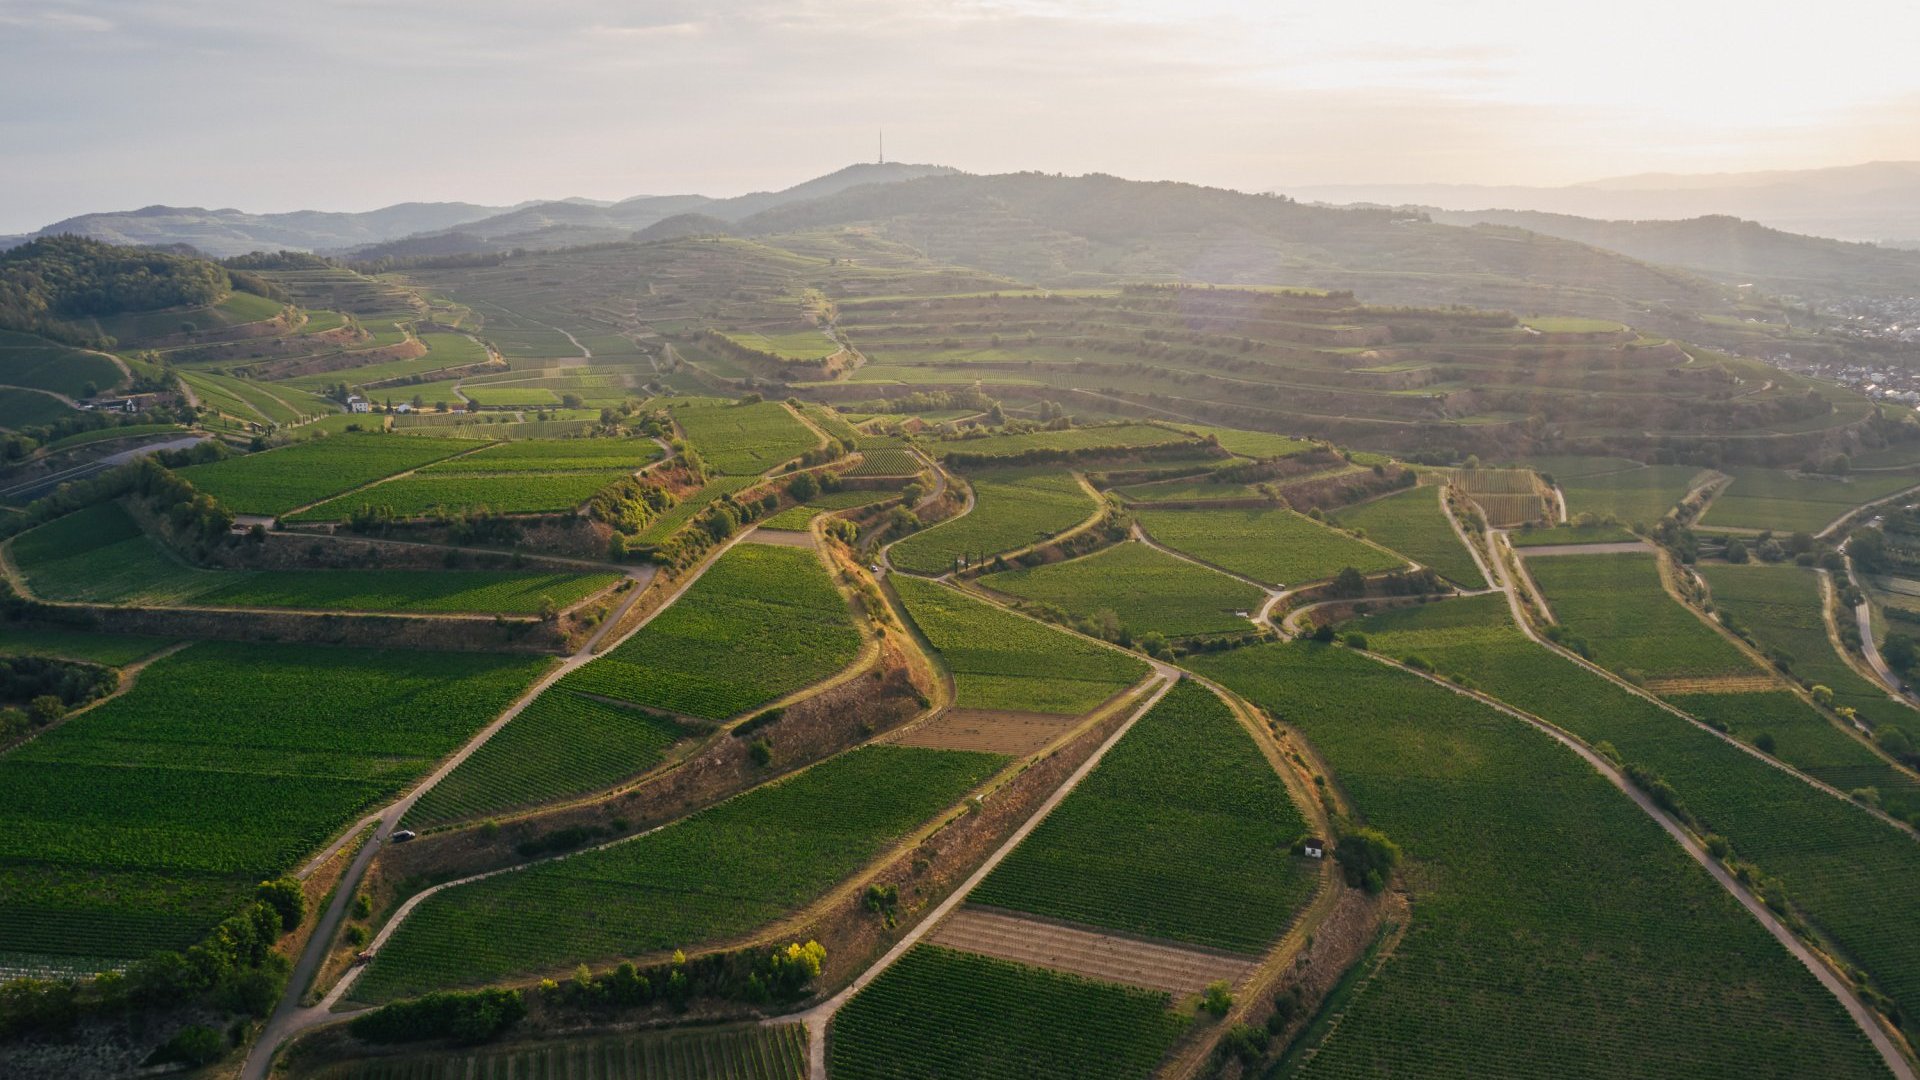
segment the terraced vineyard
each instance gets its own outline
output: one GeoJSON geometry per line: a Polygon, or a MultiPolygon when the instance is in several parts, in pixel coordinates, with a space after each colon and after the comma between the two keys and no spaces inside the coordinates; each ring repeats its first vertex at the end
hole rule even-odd
{"type": "Polygon", "coordinates": [[[1846,793],[1871,793],[1874,802],[1901,820],[1920,818],[1920,778],[1879,756],[1863,741],[1844,731],[1796,696],[1783,690],[1765,692],[1709,694],[1665,694],[1663,698],[1682,710],[1760,748],[1797,769],[1846,793]]]}
{"type": "Polygon", "coordinates": [[[12,559],[38,597],[52,600],[156,606],[256,607],[335,611],[535,615],[549,604],[564,609],[614,585],[619,574],[480,570],[328,570],[214,571],[188,566],[143,531],[118,503],[101,503],[42,525],[11,541],[12,559]]]}
{"type": "Polygon", "coordinates": [[[1004,759],[994,755],[896,746],[868,746],[820,763],[782,781],[751,790],[660,830],[620,843],[441,892],[421,903],[395,933],[350,992],[355,1000],[377,1002],[437,989],[568,968],[578,962],[642,956],[746,933],[815,898],[991,775],[1004,759]]]}
{"type": "Polygon", "coordinates": [[[476,1048],[364,1060],[325,1067],[312,1074],[312,1080],[471,1080],[475,1078],[541,1077],[558,1080],[806,1080],[806,1031],[800,1023],[626,1033],[516,1046],[476,1048]]]}
{"type": "Polygon", "coordinates": [[[1828,1076],[1882,1076],[1879,1059],[1835,999],[1651,820],[1588,766],[1544,735],[1488,707],[1346,651],[1308,644],[1274,644],[1194,659],[1197,666],[1306,733],[1367,822],[1405,849],[1414,913],[1405,937],[1302,1071],[1308,1076],[1794,1076],[1813,1057],[1828,1076]]]}
{"type": "Polygon", "coordinates": [[[1118,453],[1199,441],[1198,437],[1178,430],[1140,423],[1123,423],[1057,431],[1040,431],[1021,434],[1002,434],[931,442],[928,447],[937,458],[990,463],[997,459],[1014,459],[1037,452],[1070,455],[1112,451],[1118,453]]]}
{"type": "Polygon", "coordinates": [[[238,514],[278,515],[404,471],[416,468],[486,444],[477,441],[456,439],[413,439],[381,434],[349,433],[181,470],[179,475],[238,514]]]}
{"type": "Polygon", "coordinates": [[[0,626],[0,656],[41,656],[116,666],[126,665],[152,655],[174,642],[165,638],[42,628],[21,629],[0,626]]]}
{"type": "Polygon", "coordinates": [[[1718,494],[1698,521],[1705,528],[1769,529],[1781,532],[1818,532],[1855,507],[1919,485],[1920,477],[1904,472],[1852,474],[1846,477],[1792,473],[1780,470],[1738,467],[1727,469],[1734,482],[1718,494]]]}
{"type": "Polygon", "coordinates": [[[661,761],[670,747],[690,733],[675,723],[640,710],[626,708],[558,687],[549,688],[421,798],[406,815],[408,826],[419,828],[553,802],[605,789],[644,771],[661,761]]]}
{"type": "Polygon", "coordinates": [[[1144,1080],[1184,1029],[1187,1020],[1170,1010],[1168,994],[1115,985],[934,946],[920,945],[911,950],[841,1009],[833,1022],[828,1065],[835,1080],[932,1080],[948,1076],[996,1080],[1144,1080]]]}
{"type": "Polygon", "coordinates": [[[1650,524],[1665,516],[1705,474],[1695,466],[1657,465],[1576,477],[1555,473],[1570,516],[1591,513],[1602,517],[1611,516],[1622,522],[1650,524]]]}
{"type": "Polygon", "coordinates": [[[1544,718],[1592,743],[1611,742],[1626,759],[1665,777],[1704,827],[1729,839],[1735,856],[1780,879],[1796,908],[1842,947],[1907,1012],[1920,1000],[1920,942],[1904,931],[1920,914],[1920,844],[1844,798],[1822,793],[1795,777],[1526,640],[1510,623],[1503,597],[1492,595],[1379,614],[1361,622],[1375,649],[1394,656],[1421,654],[1443,673],[1462,675],[1492,694],[1544,718]]]}
{"type": "Polygon", "coordinates": [[[959,707],[1072,715],[1085,713],[1146,676],[1151,668],[1137,657],[1091,643],[969,597],[949,587],[905,576],[889,578],[913,620],[953,675],[959,707]]]}
{"type": "Polygon", "coordinates": [[[1155,939],[1168,939],[1240,953],[1257,953],[1284,931],[1317,884],[1316,865],[1288,854],[1307,826],[1271,765],[1220,698],[1200,684],[1184,679],[1144,716],[1070,795],[969,896],[969,901],[1155,939]],[[1194,905],[1188,889],[1204,881],[1209,902],[1194,905]]]}
{"type": "Polygon", "coordinates": [[[1543,592],[1556,620],[1587,643],[1596,662],[1616,672],[1648,678],[1708,678],[1762,674],[1752,661],[1665,593],[1659,582],[1657,562],[1652,554],[1617,553],[1527,559],[1526,570],[1543,592]]]}
{"type": "Polygon", "coordinates": [[[82,964],[138,958],[158,948],[182,948],[234,910],[259,880],[279,874],[370,806],[392,795],[499,713],[551,661],[541,658],[255,644],[202,643],[150,665],[134,689],[0,757],[0,957],[30,956],[82,964]]]}
{"type": "Polygon", "coordinates": [[[674,418],[707,463],[724,474],[757,475],[815,448],[820,439],[781,404],[774,402],[676,404],[673,409],[674,418]]]}
{"type": "Polygon", "coordinates": [[[1769,564],[1756,561],[1748,565],[1702,564],[1695,568],[1708,583],[1716,609],[1730,616],[1764,648],[1788,661],[1790,675],[1812,685],[1824,685],[1833,691],[1835,704],[1855,709],[1868,723],[1920,728],[1920,715],[1892,700],[1883,688],[1856,672],[1837,653],[1826,631],[1818,571],[1789,564],[1769,564]]]}
{"type": "Polygon", "coordinates": [[[1415,488],[1337,511],[1334,518],[1342,527],[1363,530],[1367,538],[1428,567],[1464,589],[1486,588],[1486,580],[1447,519],[1440,505],[1441,493],[1431,488],[1415,488]]]}
{"type": "Polygon", "coordinates": [[[1076,559],[988,575],[979,580],[986,587],[1078,616],[1094,616],[1110,610],[1135,637],[1154,631],[1171,638],[1246,632],[1253,628],[1247,614],[1258,611],[1266,596],[1256,587],[1140,543],[1122,543],[1076,559]]]}
{"type": "MultiPolygon", "coordinates": [[[[400,518],[421,517],[437,511],[527,514],[567,511],[579,506],[631,470],[612,471],[541,473],[523,472],[476,476],[468,473],[420,471],[324,502],[287,518],[292,522],[342,522],[364,507],[385,508],[400,518]]],[[[417,440],[435,445],[449,440],[417,440]]]]}
{"type": "Polygon", "coordinates": [[[1237,574],[1271,584],[1292,586],[1329,578],[1348,566],[1370,574],[1404,567],[1404,559],[1338,532],[1285,508],[1255,510],[1140,510],[1135,516],[1144,530],[1160,543],[1237,574]]]}
{"type": "Polygon", "coordinates": [[[49,391],[76,398],[109,391],[124,380],[124,374],[118,365],[105,354],[85,351],[26,334],[0,331],[0,385],[49,391]]]}
{"type": "Polygon", "coordinates": [[[923,471],[924,467],[917,457],[905,449],[893,448],[862,450],[863,461],[845,474],[852,477],[878,477],[911,476],[923,471]]]}
{"type": "Polygon", "coordinates": [[[659,458],[662,453],[658,443],[643,438],[589,439],[524,439],[492,446],[475,453],[443,462],[429,469],[433,474],[515,472],[559,473],[572,471],[619,472],[631,473],[659,458]]]}
{"type": "Polygon", "coordinates": [[[711,720],[724,720],[831,676],[853,662],[860,650],[861,637],[851,624],[845,600],[828,579],[826,570],[811,550],[741,543],[728,551],[689,588],[685,595],[622,645],[562,679],[561,686],[678,714],[711,720]]]}
{"type": "Polygon", "coordinates": [[[894,565],[916,573],[937,574],[951,570],[960,558],[976,564],[990,559],[997,553],[1024,547],[1069,529],[1091,517],[1098,507],[1073,475],[1056,469],[1027,468],[978,472],[967,477],[975,493],[975,505],[971,512],[901,539],[889,549],[888,558],[894,565]]]}

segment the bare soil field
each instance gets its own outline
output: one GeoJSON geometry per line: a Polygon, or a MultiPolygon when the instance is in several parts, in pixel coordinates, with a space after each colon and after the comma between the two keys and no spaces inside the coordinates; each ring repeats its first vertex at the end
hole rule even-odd
{"type": "Polygon", "coordinates": [[[1202,992],[1208,984],[1222,979],[1234,984],[1255,967],[1255,961],[1202,950],[1147,941],[984,908],[964,906],[928,935],[933,944],[1072,973],[1095,979],[1162,990],[1178,995],[1202,992]]]}
{"type": "Polygon", "coordinates": [[[900,735],[895,741],[902,745],[942,749],[984,751],[1023,757],[1038,750],[1079,722],[1080,717],[1002,711],[953,709],[900,735]]]}

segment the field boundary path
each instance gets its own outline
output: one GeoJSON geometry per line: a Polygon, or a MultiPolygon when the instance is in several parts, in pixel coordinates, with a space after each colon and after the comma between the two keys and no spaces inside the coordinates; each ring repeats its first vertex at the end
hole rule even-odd
{"type": "MultiPolygon", "coordinates": [[[[625,601],[582,646],[532,685],[516,702],[480,731],[442,765],[400,799],[356,822],[297,873],[303,878],[311,874],[370,826],[376,830],[363,844],[332,893],[333,898],[298,959],[281,1000],[242,1064],[240,1080],[263,1080],[279,1047],[296,1035],[333,1018],[326,1003],[303,1007],[299,1003],[330,951],[350,900],[373,857],[414,804],[558,680],[597,657],[600,645],[645,590],[634,587],[625,601]]],[[[619,635],[621,641],[632,637],[680,599],[720,557],[748,535],[742,531],[716,547],[693,573],[687,575],[660,604],[619,635]]],[[[347,976],[326,997],[335,1000],[347,976]]]]}
{"type": "Polygon", "coordinates": [[[1163,545],[1148,535],[1136,519],[1131,524],[1131,538],[1161,553],[1188,563],[1226,576],[1258,589],[1263,593],[1264,599],[1259,609],[1248,616],[1257,628],[1262,625],[1273,626],[1270,613],[1292,590],[1272,585],[1214,565],[1163,545]]]}
{"type": "Polygon", "coordinates": [[[762,1023],[803,1022],[808,1032],[809,1080],[826,1080],[826,1035],[831,1018],[850,1000],[936,927],[1045,819],[1152,707],[1156,705],[1177,682],[1181,673],[1170,665],[1149,660],[1162,683],[1138,705],[1129,717],[963,882],[879,959],[833,996],[801,1013],[769,1018],[762,1023]]]}
{"type": "MultiPolygon", "coordinates": [[[[1838,789],[1750,746],[1728,733],[1718,730],[1635,684],[1559,645],[1539,635],[1526,615],[1524,606],[1502,562],[1502,591],[1506,593],[1511,613],[1520,631],[1532,642],[1647,702],[1672,716],[1705,732],[1733,747],[1831,797],[1871,815],[1916,839],[1920,839],[1920,829],[1881,810],[1862,804],[1838,789]]],[[[1544,597],[1540,601],[1544,609],[1544,597]]]]}
{"type": "Polygon", "coordinates": [[[1873,632],[1870,602],[1865,599],[1866,591],[1860,584],[1853,560],[1845,542],[1838,548],[1843,558],[1849,583],[1862,594],[1862,602],[1854,607],[1853,611],[1861,641],[1861,651],[1867,663],[1883,684],[1894,694],[1911,703],[1913,699],[1897,676],[1886,663],[1880,651],[1873,632]]]}

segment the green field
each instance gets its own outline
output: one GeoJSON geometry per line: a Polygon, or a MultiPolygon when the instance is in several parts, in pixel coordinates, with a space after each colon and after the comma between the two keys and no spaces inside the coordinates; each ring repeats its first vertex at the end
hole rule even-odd
{"type": "Polygon", "coordinates": [[[35,595],[48,600],[75,602],[134,603],[157,605],[184,603],[239,576],[190,567],[142,532],[136,521],[117,503],[105,502],[65,515],[18,536],[8,543],[9,556],[35,595]]]}
{"type": "Polygon", "coordinates": [[[1781,879],[1795,906],[1828,935],[1909,1013],[1920,1000],[1920,940],[1906,929],[1920,919],[1920,849],[1911,836],[1873,818],[1845,798],[1832,796],[1528,641],[1512,626],[1504,597],[1491,595],[1387,612],[1361,621],[1374,649],[1395,656],[1421,654],[1443,673],[1467,678],[1486,691],[1561,726],[1592,743],[1609,742],[1628,760],[1665,777],[1704,827],[1729,839],[1736,856],[1781,879]]]}
{"type": "Polygon", "coordinates": [[[1650,678],[1674,678],[1756,674],[1758,669],[1748,658],[1662,589],[1656,560],[1651,552],[1540,557],[1526,560],[1526,570],[1543,593],[1557,621],[1589,644],[1594,661],[1618,673],[1650,678]]]}
{"type": "Polygon", "coordinates": [[[1576,477],[1563,477],[1556,473],[1570,516],[1591,513],[1602,517],[1610,515],[1622,522],[1651,524],[1665,515],[1692,487],[1701,470],[1693,466],[1657,465],[1623,471],[1576,477]]]}
{"type": "Polygon", "coordinates": [[[959,457],[969,460],[986,460],[1012,458],[1038,451],[1065,454],[1083,454],[1110,450],[1118,452],[1196,441],[1197,437],[1184,432],[1141,423],[1123,423],[1114,425],[1012,434],[1002,434],[931,442],[928,447],[939,458],[959,457]]]}
{"type": "Polygon", "coordinates": [[[281,608],[373,612],[538,614],[549,601],[563,609],[611,586],[621,577],[615,573],[461,570],[314,570],[226,571],[193,568],[147,535],[118,503],[101,503],[55,520],[13,539],[10,550],[16,565],[36,595],[52,600],[97,603],[281,608]]]}
{"type": "Polygon", "coordinates": [[[1291,456],[1313,449],[1315,444],[1309,441],[1271,433],[1198,425],[1181,425],[1183,429],[1205,437],[1212,436],[1221,447],[1236,455],[1258,459],[1267,459],[1291,456]]]}
{"type": "Polygon", "coordinates": [[[617,648],[566,677],[560,685],[678,714],[712,720],[724,720],[828,677],[850,665],[861,650],[860,634],[850,623],[846,601],[832,584],[817,554],[806,549],[739,543],[717,561],[677,601],[617,648]]]}
{"type": "Polygon", "coordinates": [[[1550,528],[1516,529],[1509,531],[1507,535],[1510,543],[1517,548],[1541,546],[1613,543],[1634,541],[1639,538],[1625,526],[1616,525],[1558,526],[1550,528]]]}
{"type": "Polygon", "coordinates": [[[994,755],[893,746],[866,746],[725,801],[659,830],[627,841],[448,890],[429,898],[402,924],[350,992],[353,1000],[377,1002],[451,986],[479,984],[621,957],[636,957],[742,934],[807,903],[990,776],[1004,759],[994,755]]]}
{"type": "Polygon", "coordinates": [[[1069,561],[1018,569],[982,577],[981,584],[1012,596],[1045,604],[1074,616],[1092,616],[1108,609],[1117,615],[1122,625],[1136,637],[1154,631],[1171,638],[1242,632],[1253,628],[1245,614],[1257,611],[1266,597],[1258,588],[1143,544],[1127,542],[1069,561]]]}
{"type": "Polygon", "coordinates": [[[733,403],[718,404],[690,403],[673,405],[673,416],[706,463],[724,474],[759,475],[818,446],[819,438],[779,402],[760,402],[751,404],[733,403]]]}
{"type": "Polygon", "coordinates": [[[0,625],[0,656],[38,656],[116,666],[122,666],[150,656],[173,643],[172,639],[128,634],[111,634],[39,627],[27,628],[0,625]]]}
{"type": "Polygon", "coordinates": [[[1863,740],[1856,739],[1798,697],[1784,690],[1743,693],[1668,694],[1664,700],[1750,744],[1769,747],[1771,755],[1845,793],[1871,788],[1883,809],[1902,819],[1920,816],[1920,779],[1878,756],[1863,740]]]}
{"type": "Polygon", "coordinates": [[[813,361],[822,359],[838,351],[841,347],[816,328],[783,332],[726,331],[721,335],[742,348],[767,353],[787,361],[813,361]]]}
{"type": "Polygon", "coordinates": [[[548,689],[439,783],[427,791],[408,813],[407,824],[420,827],[476,818],[595,792],[612,786],[659,763],[669,747],[688,733],[668,720],[556,687],[548,689]]]}
{"type": "Polygon", "coordinates": [[[943,522],[896,542],[887,553],[892,564],[917,573],[938,574],[952,569],[959,558],[975,564],[991,559],[995,554],[1031,545],[1086,521],[1099,507],[1071,474],[1056,469],[1030,468],[984,471],[967,476],[976,496],[972,512],[943,522]]]}
{"type": "MultiPolygon", "coordinates": [[[[573,510],[626,473],[619,471],[548,473],[513,472],[495,475],[420,471],[332,499],[290,516],[289,521],[312,522],[343,521],[364,507],[384,507],[400,518],[423,517],[439,511],[475,513],[483,510],[501,514],[552,513],[573,510]]],[[[423,439],[414,441],[435,445],[451,440],[423,439]]]]}
{"type": "Polygon", "coordinates": [[[573,471],[605,471],[633,472],[661,457],[661,448],[650,439],[634,438],[609,439],[577,438],[573,439],[526,439],[500,444],[428,467],[425,471],[435,475],[458,473],[521,472],[557,473],[573,471]]]}
{"type": "Polygon", "coordinates": [[[15,429],[49,424],[77,414],[60,400],[52,395],[38,391],[0,387],[0,428],[15,429]]]}
{"type": "Polygon", "coordinates": [[[1134,656],[1081,639],[975,599],[940,584],[904,576],[889,578],[912,618],[954,677],[958,707],[1071,715],[1085,713],[1147,676],[1150,666],[1134,656]]]}
{"type": "Polygon", "coordinates": [[[117,425],[69,435],[46,444],[48,452],[60,452],[78,447],[125,438],[136,438],[175,433],[183,433],[187,430],[179,424],[166,423],[117,425]]]}
{"type": "Polygon", "coordinates": [[[537,614],[550,603],[561,611],[614,585],[622,576],[614,572],[586,573],[473,570],[318,570],[314,571],[273,571],[218,575],[242,579],[193,597],[194,604],[378,612],[537,614]]]}
{"type": "Polygon", "coordinates": [[[1128,502],[1145,504],[1237,500],[1264,500],[1268,498],[1250,484],[1225,482],[1203,478],[1177,478],[1128,485],[1115,488],[1115,492],[1128,502]]]}
{"type": "Polygon", "coordinates": [[[1218,696],[1192,680],[1182,680],[1102,759],[1098,767],[969,896],[969,901],[1155,939],[1168,939],[1245,954],[1257,954],[1285,930],[1318,883],[1314,866],[1289,852],[1307,826],[1271,765],[1218,696]],[[1194,887],[1204,887],[1206,903],[1193,903],[1194,887]]]}
{"type": "Polygon", "coordinates": [[[373,433],[348,433],[184,469],[178,475],[238,514],[279,515],[403,471],[416,468],[486,444],[477,441],[446,439],[417,439],[373,433]]]}
{"type": "Polygon", "coordinates": [[[121,368],[105,354],[80,350],[50,342],[32,345],[18,345],[0,341],[0,385],[49,391],[75,398],[109,392],[125,378],[121,368]]]}
{"type": "Polygon", "coordinates": [[[1412,925],[1380,973],[1364,984],[1337,1027],[1302,1072],[1312,1076],[1537,1076],[1738,1077],[1799,1075],[1813,1054],[1823,1075],[1882,1076],[1880,1061],[1837,1002],[1650,819],[1587,765],[1544,735],[1481,704],[1349,652],[1310,644],[1274,644],[1196,658],[1193,664],[1304,731],[1365,820],[1399,843],[1409,862],[1401,874],[1413,892],[1412,925]]]}
{"type": "Polygon", "coordinates": [[[1853,708],[1870,724],[1890,722],[1907,729],[1920,729],[1920,714],[1892,700],[1881,686],[1856,672],[1840,657],[1826,632],[1818,571],[1789,564],[1768,564],[1756,561],[1746,565],[1701,564],[1695,568],[1708,583],[1716,609],[1733,617],[1737,626],[1750,634],[1769,655],[1787,662],[1789,674],[1811,685],[1824,685],[1833,691],[1835,705],[1853,708]]]}
{"type": "Polygon", "coordinates": [[[1787,533],[1799,531],[1818,533],[1853,508],[1915,486],[1920,477],[1901,473],[1864,473],[1844,478],[1745,467],[1725,469],[1735,480],[1716,497],[1698,521],[1704,527],[1767,529],[1787,533]]]}
{"type": "Polygon", "coordinates": [[[834,1080],[1145,1080],[1184,1029],[1187,1019],[1171,1011],[1168,994],[1105,983],[938,946],[920,945],[908,952],[843,1007],[833,1020],[827,1060],[834,1080]]]}
{"type": "Polygon", "coordinates": [[[203,643],[153,663],[130,691],[0,757],[0,953],[70,958],[75,963],[142,956],[157,948],[182,948],[234,909],[259,880],[278,875],[361,813],[396,793],[499,713],[551,661],[545,658],[256,644],[203,643]]]}
{"type": "Polygon", "coordinates": [[[1474,560],[1447,519],[1441,505],[1442,492],[1428,488],[1415,488],[1337,511],[1335,518],[1342,527],[1363,530],[1367,538],[1426,566],[1466,590],[1488,587],[1474,560]]]}
{"type": "Polygon", "coordinates": [[[1285,509],[1249,510],[1142,510],[1135,515],[1141,526],[1156,541],[1234,573],[1274,585],[1292,586],[1330,578],[1347,566],[1369,573],[1398,569],[1406,564],[1400,558],[1285,509]]]}
{"type": "Polygon", "coordinates": [[[701,1027],[570,1037],[518,1045],[444,1050],[432,1053],[371,1058],[329,1065],[311,1074],[312,1080],[464,1080],[542,1076],[558,1080],[592,1077],[596,1080],[806,1080],[807,1035],[803,1024],[793,1024],[701,1027]]]}

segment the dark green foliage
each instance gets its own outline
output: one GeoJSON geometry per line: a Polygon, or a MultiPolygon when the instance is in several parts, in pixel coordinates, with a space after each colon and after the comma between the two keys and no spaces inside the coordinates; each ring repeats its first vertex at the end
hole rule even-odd
{"type": "Polygon", "coordinates": [[[1134,1080],[1150,1074],[1187,1021],[1170,1010],[1167,994],[1119,986],[973,954],[922,945],[910,951],[851,1000],[834,1019],[828,1051],[830,1073],[838,1080],[931,1080],[938,1078],[981,1080],[1134,1080]]]}
{"type": "Polygon", "coordinates": [[[256,891],[256,899],[269,905],[280,914],[282,932],[290,932],[301,924],[307,912],[307,902],[301,882],[293,877],[282,877],[273,880],[261,882],[256,891]]]}
{"type": "Polygon", "coordinates": [[[219,267],[203,260],[65,235],[38,239],[0,254],[0,327],[49,333],[72,339],[83,336],[70,322],[88,317],[182,306],[200,306],[218,301],[228,288],[228,275],[219,267]]]}
{"type": "Polygon", "coordinates": [[[487,1042],[526,1016],[526,1006],[518,990],[495,988],[468,992],[436,992],[412,1000],[391,1003],[352,1021],[348,1028],[355,1037],[374,1043],[392,1043],[449,1037],[463,1043],[487,1042]]]}

